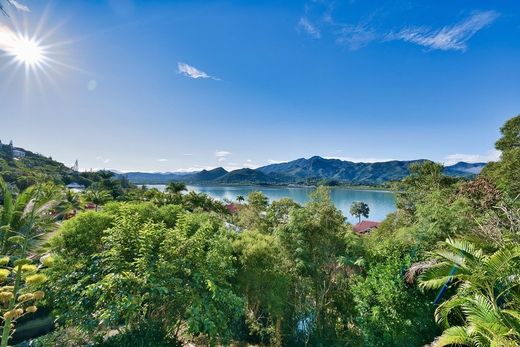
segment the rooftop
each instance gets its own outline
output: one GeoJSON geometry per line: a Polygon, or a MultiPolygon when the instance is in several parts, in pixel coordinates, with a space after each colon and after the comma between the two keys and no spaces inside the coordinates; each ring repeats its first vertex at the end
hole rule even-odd
{"type": "Polygon", "coordinates": [[[362,234],[366,233],[372,229],[376,228],[381,224],[378,222],[366,220],[364,220],[360,222],[353,226],[353,230],[357,233],[362,234]]]}

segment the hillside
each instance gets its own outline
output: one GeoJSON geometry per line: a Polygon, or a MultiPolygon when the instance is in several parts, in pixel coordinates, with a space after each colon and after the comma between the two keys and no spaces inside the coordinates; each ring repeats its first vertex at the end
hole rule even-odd
{"type": "MultiPolygon", "coordinates": [[[[205,170],[195,173],[182,174],[178,173],[131,173],[125,174],[131,182],[141,184],[165,184],[172,180],[182,181],[193,184],[314,184],[320,182],[326,182],[342,184],[365,185],[378,185],[400,180],[409,175],[409,168],[412,164],[426,161],[425,159],[406,161],[393,161],[370,163],[358,163],[336,159],[327,159],[317,156],[308,159],[302,158],[285,163],[273,164],[254,169],[241,169],[228,172],[222,167],[211,170],[205,170]]],[[[481,171],[486,163],[470,163],[460,162],[454,165],[445,167],[444,174],[456,177],[471,177],[481,171]]]]}
{"type": "Polygon", "coordinates": [[[335,159],[327,159],[317,156],[307,159],[301,158],[290,162],[278,164],[274,164],[258,168],[257,170],[266,174],[280,174],[293,177],[297,180],[314,179],[335,180],[341,182],[346,182],[356,184],[379,184],[391,181],[399,180],[409,175],[408,166],[414,163],[421,162],[421,160],[407,161],[394,161],[374,163],[357,163],[335,159]]]}
{"type": "Polygon", "coordinates": [[[46,180],[58,183],[66,184],[71,182],[80,180],[75,178],[76,173],[65,165],[39,154],[20,148],[14,147],[10,145],[0,144],[0,174],[5,181],[11,184],[16,185],[19,189],[23,189],[39,181],[46,180]]]}
{"type": "MultiPolygon", "coordinates": [[[[293,184],[314,184],[320,182],[326,182],[340,184],[367,185],[378,185],[400,180],[409,174],[409,166],[415,163],[419,163],[426,160],[396,161],[369,163],[358,163],[336,159],[328,159],[315,156],[308,159],[302,158],[285,163],[273,164],[254,169],[245,168],[229,172],[221,167],[210,170],[203,170],[198,172],[180,173],[145,173],[141,172],[115,173],[119,177],[126,176],[130,182],[137,184],[166,184],[171,181],[183,181],[189,184],[270,184],[274,185],[293,184]]],[[[78,173],[63,164],[42,155],[8,145],[0,144],[0,175],[8,182],[22,189],[34,183],[40,178],[62,184],[77,182],[87,186],[96,180],[95,173],[78,173]]],[[[444,168],[445,175],[457,177],[470,177],[479,173],[485,165],[484,163],[472,163],[460,162],[444,168]]]]}
{"type": "Polygon", "coordinates": [[[228,174],[228,171],[221,167],[220,167],[210,170],[203,170],[199,172],[195,173],[189,174],[183,177],[184,182],[210,182],[221,179],[223,177],[228,174]]]}
{"type": "Polygon", "coordinates": [[[43,155],[24,149],[0,143],[0,176],[8,183],[18,188],[18,190],[22,190],[35,183],[48,181],[58,184],[68,184],[72,182],[76,182],[85,186],[89,186],[94,182],[104,180],[103,176],[101,172],[77,172],[63,164],[43,155]]]}
{"type": "Polygon", "coordinates": [[[283,182],[269,175],[265,174],[260,171],[248,168],[231,171],[214,182],[221,184],[232,184],[236,183],[249,184],[278,184],[283,182]]]}

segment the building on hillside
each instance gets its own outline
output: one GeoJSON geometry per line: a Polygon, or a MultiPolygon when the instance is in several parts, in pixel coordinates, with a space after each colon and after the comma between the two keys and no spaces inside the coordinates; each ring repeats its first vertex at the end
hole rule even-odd
{"type": "Polygon", "coordinates": [[[17,149],[13,149],[12,151],[14,159],[15,158],[24,158],[26,154],[25,153],[24,151],[17,149]]]}
{"type": "Polygon", "coordinates": [[[373,229],[375,229],[379,227],[380,223],[378,222],[371,221],[367,220],[364,220],[353,226],[354,233],[355,232],[359,234],[365,234],[369,232],[373,229]]]}
{"type": "Polygon", "coordinates": [[[83,191],[85,188],[85,186],[80,184],[76,182],[72,182],[66,186],[69,189],[76,192],[83,191]]]}

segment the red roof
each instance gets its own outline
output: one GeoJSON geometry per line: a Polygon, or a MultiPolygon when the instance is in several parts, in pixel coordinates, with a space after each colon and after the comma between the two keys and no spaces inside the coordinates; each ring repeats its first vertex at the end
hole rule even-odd
{"type": "Polygon", "coordinates": [[[353,230],[358,233],[364,234],[372,229],[377,228],[380,224],[381,223],[367,220],[364,220],[359,223],[353,226],[353,230]]]}
{"type": "Polygon", "coordinates": [[[232,203],[230,203],[226,205],[226,207],[228,211],[229,212],[233,214],[233,213],[237,213],[238,211],[237,207],[232,203]]]}

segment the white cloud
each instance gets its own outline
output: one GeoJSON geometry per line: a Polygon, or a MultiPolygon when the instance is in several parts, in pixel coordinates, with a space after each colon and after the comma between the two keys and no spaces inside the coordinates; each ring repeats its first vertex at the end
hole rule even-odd
{"type": "Polygon", "coordinates": [[[170,160],[165,158],[161,158],[157,160],[160,162],[167,162],[170,160]]]}
{"type": "Polygon", "coordinates": [[[270,164],[276,164],[283,163],[286,161],[281,160],[277,160],[269,159],[266,161],[270,164]]]}
{"type": "Polygon", "coordinates": [[[246,162],[242,164],[244,168],[249,168],[253,169],[258,167],[261,166],[257,164],[252,162],[251,160],[247,160],[246,162]]]}
{"type": "Polygon", "coordinates": [[[386,162],[395,160],[397,159],[390,158],[386,158],[366,157],[344,157],[332,156],[330,157],[323,157],[326,159],[338,159],[343,161],[347,161],[359,163],[367,163],[386,162]]]}
{"type": "Polygon", "coordinates": [[[226,157],[230,155],[231,154],[232,154],[231,152],[223,150],[219,150],[215,151],[214,155],[217,157],[226,157]]]}
{"type": "Polygon", "coordinates": [[[181,173],[186,172],[190,172],[206,170],[210,170],[214,168],[215,167],[210,166],[196,165],[192,167],[182,168],[177,169],[173,172],[179,172],[181,173]]]}
{"type": "Polygon", "coordinates": [[[104,163],[106,164],[110,162],[111,160],[107,158],[108,159],[104,159],[103,162],[104,163]]]}
{"type": "Polygon", "coordinates": [[[305,17],[301,17],[297,25],[297,27],[298,31],[302,30],[304,31],[311,36],[317,39],[321,38],[321,33],[318,27],[312,23],[305,17]]]}
{"type": "Polygon", "coordinates": [[[8,52],[12,50],[13,44],[16,40],[16,35],[10,28],[6,26],[0,25],[0,50],[2,50],[8,52]]]}
{"type": "Polygon", "coordinates": [[[359,24],[354,26],[352,25],[343,25],[341,29],[337,33],[336,43],[348,46],[352,50],[356,50],[366,46],[373,41],[377,39],[377,34],[375,30],[370,27],[366,24],[359,24]]]}
{"type": "Polygon", "coordinates": [[[8,3],[12,4],[18,11],[29,12],[30,12],[30,8],[23,4],[22,4],[15,0],[8,0],[8,3]]]}
{"type": "Polygon", "coordinates": [[[227,158],[231,153],[231,152],[223,150],[218,150],[214,152],[215,157],[217,157],[218,162],[223,162],[227,160],[227,158]]]}
{"type": "Polygon", "coordinates": [[[475,12],[467,18],[453,25],[444,26],[440,29],[431,29],[424,27],[410,27],[404,28],[397,32],[391,32],[385,36],[385,41],[396,40],[400,40],[417,44],[431,49],[446,50],[452,50],[465,51],[467,48],[467,41],[480,30],[493,22],[499,15],[494,11],[486,11],[484,12],[475,12]]]}
{"type": "Polygon", "coordinates": [[[300,17],[297,27],[297,31],[304,31],[317,39],[328,34],[332,35],[338,44],[347,46],[352,51],[366,46],[373,42],[394,41],[398,40],[416,44],[432,50],[447,50],[465,51],[468,46],[468,41],[479,31],[494,22],[500,14],[494,11],[474,11],[458,22],[440,27],[432,28],[420,25],[416,26],[399,26],[390,31],[391,28],[384,28],[385,18],[385,11],[377,10],[367,15],[358,22],[349,23],[335,20],[333,16],[333,11],[336,6],[332,3],[326,4],[326,1],[316,1],[314,5],[305,5],[305,16],[300,17]],[[313,22],[309,21],[308,17],[317,18],[313,22]]]}
{"type": "Polygon", "coordinates": [[[207,73],[185,63],[179,62],[178,62],[177,66],[178,70],[178,73],[183,75],[194,79],[203,78],[209,78],[215,80],[221,80],[208,74],[207,73]]]}
{"type": "Polygon", "coordinates": [[[491,150],[483,154],[453,154],[449,155],[444,158],[444,165],[453,165],[461,161],[470,163],[485,162],[496,161],[500,159],[501,152],[497,150],[491,150]]]}
{"type": "Polygon", "coordinates": [[[183,154],[183,156],[190,156],[194,155],[190,153],[187,153],[183,154]]]}

